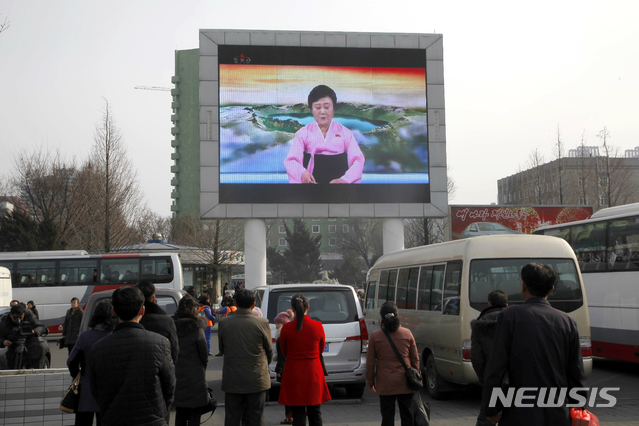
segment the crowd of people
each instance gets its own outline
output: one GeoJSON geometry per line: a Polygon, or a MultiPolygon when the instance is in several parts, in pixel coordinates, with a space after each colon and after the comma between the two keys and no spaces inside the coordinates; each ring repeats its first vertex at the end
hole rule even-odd
{"type": "MultiPolygon", "coordinates": [[[[77,298],[73,298],[65,320],[63,335],[69,354],[67,365],[72,376],[81,375],[80,399],[75,425],[90,425],[96,417],[98,425],[132,424],[168,425],[171,405],[176,403],[175,425],[200,425],[202,410],[209,402],[205,372],[211,351],[210,334],[216,314],[223,317],[218,324],[219,354],[224,356],[222,389],[225,393],[225,426],[264,425],[264,407],[271,384],[269,370],[274,354],[269,323],[255,307],[255,294],[240,287],[233,295],[225,294],[222,308],[213,311],[207,294],[196,299],[187,293],[180,301],[176,313],[170,318],[155,302],[155,285],[144,280],[134,287],[122,287],[115,290],[111,300],[98,303],[90,319],[88,331],[78,333],[82,315],[77,298]]],[[[488,294],[488,306],[472,324],[471,362],[484,388],[477,425],[570,425],[570,418],[566,406],[501,407],[489,405],[493,389],[532,387],[582,388],[583,368],[576,322],[566,314],[551,307],[547,299],[554,289],[555,273],[546,265],[531,262],[521,270],[521,292],[525,303],[509,307],[507,295],[498,289],[488,294]]],[[[284,405],[285,419],[280,423],[305,426],[307,417],[310,426],[322,426],[321,405],[331,399],[325,377],[322,354],[326,342],[322,323],[308,317],[309,302],[305,294],[294,294],[291,300],[291,308],[275,316],[276,380],[282,384],[278,403],[284,405]]],[[[413,426],[413,414],[410,407],[414,392],[407,382],[405,368],[420,369],[419,356],[413,334],[402,326],[395,302],[388,301],[380,307],[381,328],[369,336],[366,375],[367,387],[378,395],[383,426],[393,426],[397,402],[402,426],[413,426]]],[[[42,333],[33,301],[28,306],[13,300],[10,314],[0,318],[0,342],[7,328],[24,319],[35,324],[35,336],[42,333]]]]}

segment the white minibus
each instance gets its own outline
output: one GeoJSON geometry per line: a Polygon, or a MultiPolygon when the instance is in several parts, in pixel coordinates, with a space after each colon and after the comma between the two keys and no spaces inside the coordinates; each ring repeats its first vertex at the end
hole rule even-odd
{"type": "Polygon", "coordinates": [[[589,315],[582,279],[574,252],[566,242],[558,238],[530,235],[493,235],[477,237],[403,250],[387,254],[379,258],[368,273],[365,303],[365,319],[369,335],[380,327],[379,307],[389,299],[397,304],[402,325],[412,331],[416,341],[428,392],[435,398],[462,385],[479,383],[470,361],[471,333],[470,323],[487,307],[487,296],[492,290],[499,289],[508,294],[509,304],[522,304],[520,272],[522,267],[531,262],[540,262],[550,266],[557,274],[558,280],[549,300],[552,306],[569,314],[577,322],[586,378],[591,374],[592,365],[589,315]]]}

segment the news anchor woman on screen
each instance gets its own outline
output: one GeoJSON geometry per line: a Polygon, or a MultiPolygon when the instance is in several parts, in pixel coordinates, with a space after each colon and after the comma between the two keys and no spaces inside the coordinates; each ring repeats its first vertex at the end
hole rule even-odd
{"type": "Polygon", "coordinates": [[[341,124],[333,120],[337,98],[335,92],[329,87],[325,85],[319,85],[312,89],[308,97],[308,105],[313,115],[315,121],[296,132],[287,157],[284,162],[289,179],[289,183],[307,183],[332,184],[357,183],[361,182],[365,158],[352,132],[341,124]]]}

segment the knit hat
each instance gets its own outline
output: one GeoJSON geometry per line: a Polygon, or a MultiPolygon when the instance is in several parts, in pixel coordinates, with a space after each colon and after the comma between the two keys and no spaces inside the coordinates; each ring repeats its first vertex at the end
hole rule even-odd
{"type": "Polygon", "coordinates": [[[282,312],[277,315],[274,320],[274,323],[277,324],[279,323],[284,324],[288,322],[292,319],[292,316],[290,312],[292,310],[288,310],[283,312],[282,312]]]}

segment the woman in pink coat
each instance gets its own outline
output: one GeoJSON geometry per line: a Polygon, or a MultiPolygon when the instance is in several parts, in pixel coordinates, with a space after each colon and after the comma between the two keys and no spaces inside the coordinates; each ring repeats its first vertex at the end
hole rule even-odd
{"type": "Polygon", "coordinates": [[[407,386],[405,370],[382,329],[387,330],[399,352],[402,356],[406,364],[419,370],[419,358],[414,338],[411,332],[400,325],[397,308],[394,302],[389,301],[384,303],[380,309],[381,323],[381,329],[372,333],[369,338],[366,369],[367,377],[367,386],[379,395],[380,401],[380,409],[382,416],[382,426],[394,426],[395,400],[399,407],[402,426],[413,426],[413,419],[409,409],[414,392],[407,386]]]}
{"type": "Polygon", "coordinates": [[[306,426],[306,412],[309,419],[309,426],[322,426],[322,421],[320,409],[321,404],[331,399],[324,375],[320,357],[324,350],[325,342],[325,334],[321,322],[313,320],[306,315],[309,305],[307,297],[302,294],[297,294],[292,297],[291,304],[297,320],[284,324],[280,333],[280,348],[286,359],[282,380],[279,403],[283,405],[291,406],[294,426],[306,426]]]}
{"type": "Polygon", "coordinates": [[[308,105],[313,115],[315,121],[296,132],[287,157],[284,162],[289,178],[289,183],[308,183],[333,184],[356,183],[361,182],[365,158],[352,132],[341,124],[333,120],[337,100],[335,92],[329,87],[324,85],[320,85],[313,88],[308,97],[308,105]]]}

